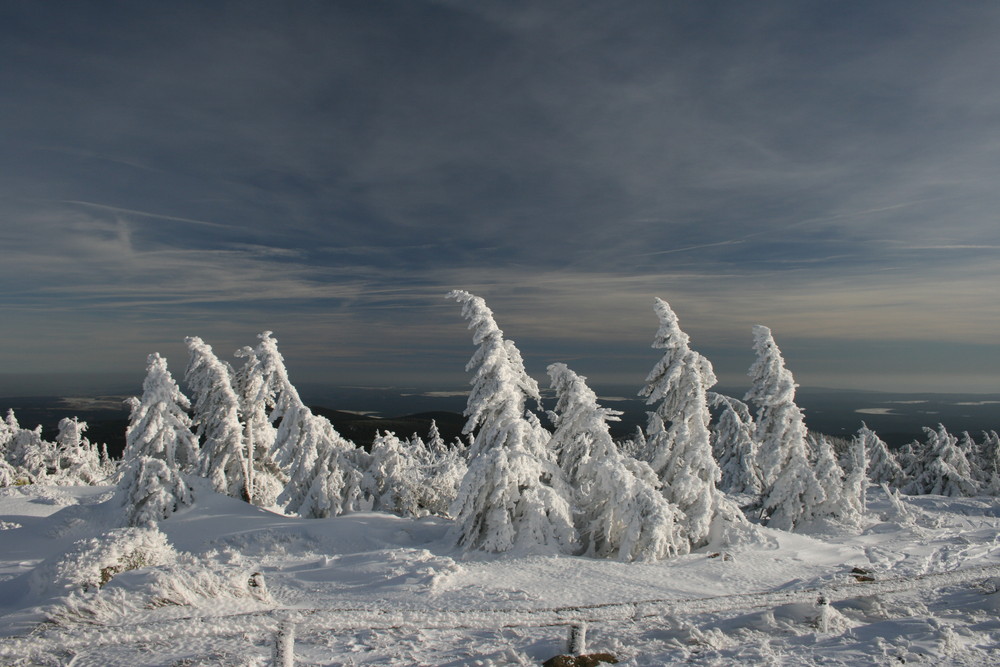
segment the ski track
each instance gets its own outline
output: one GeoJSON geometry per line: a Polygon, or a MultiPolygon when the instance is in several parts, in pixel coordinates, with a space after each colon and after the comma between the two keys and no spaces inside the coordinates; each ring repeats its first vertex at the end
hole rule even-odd
{"type": "Polygon", "coordinates": [[[292,621],[298,637],[315,639],[331,633],[393,631],[422,632],[440,630],[497,631],[514,629],[566,627],[576,624],[624,624],[641,619],[658,618],[680,619],[702,615],[770,608],[799,603],[815,604],[821,595],[830,603],[897,593],[927,591],[979,583],[1000,575],[1000,564],[870,582],[853,582],[786,590],[696,598],[647,600],[531,609],[465,609],[392,611],[362,607],[317,609],[296,609],[282,608],[225,615],[198,615],[168,620],[112,625],[61,627],[43,624],[28,636],[0,639],[0,657],[7,661],[38,660],[38,664],[49,664],[49,659],[61,656],[69,659],[56,664],[75,665],[104,664],[76,650],[97,651],[106,661],[108,648],[130,646],[153,653],[181,638],[188,649],[202,643],[208,655],[212,654],[212,639],[234,638],[251,644],[270,641],[281,622],[292,621]]]}

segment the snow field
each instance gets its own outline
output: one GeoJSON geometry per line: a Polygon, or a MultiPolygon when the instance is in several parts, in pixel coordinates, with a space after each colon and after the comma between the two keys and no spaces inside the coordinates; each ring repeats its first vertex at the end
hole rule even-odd
{"type": "Polygon", "coordinates": [[[695,664],[887,664],[900,662],[983,665],[1000,663],[1000,592],[1000,504],[993,498],[902,497],[910,522],[882,521],[893,509],[880,491],[870,491],[869,523],[858,531],[797,534],[761,529],[758,540],[716,555],[710,549],[650,564],[563,556],[462,554],[446,541],[446,519],[406,519],[382,513],[351,514],[332,519],[306,520],[281,516],[217,494],[195,479],[197,503],[159,524],[173,560],[117,574],[100,590],[68,592],[51,576],[48,588],[29,584],[74,556],[88,539],[109,533],[108,489],[25,487],[0,492],[0,521],[21,526],[0,533],[0,663],[16,665],[270,665],[275,632],[282,621],[294,623],[296,665],[534,665],[564,650],[569,623],[587,621],[589,650],[611,651],[629,666],[687,661],[695,664]],[[859,583],[851,572],[855,566],[870,572],[876,581],[859,583]],[[263,588],[248,584],[259,573],[263,588]]]}

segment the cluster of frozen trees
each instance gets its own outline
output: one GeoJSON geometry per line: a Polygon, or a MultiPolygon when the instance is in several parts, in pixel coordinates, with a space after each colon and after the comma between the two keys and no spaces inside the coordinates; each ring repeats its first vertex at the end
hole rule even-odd
{"type": "MultiPolygon", "coordinates": [[[[217,357],[210,346],[196,336],[185,339],[190,355],[184,379],[188,395],[182,392],[160,354],[149,355],[142,395],[127,402],[131,410],[123,460],[118,468],[116,501],[124,508],[127,525],[153,524],[194,501],[186,475],[206,477],[216,492],[311,519],[358,511],[385,511],[407,516],[440,515],[453,517],[452,538],[465,550],[560,552],[632,560],[660,559],[721,542],[748,525],[748,517],[776,529],[795,530],[821,521],[857,525],[865,510],[865,490],[870,481],[913,494],[1000,494],[1000,436],[991,431],[978,443],[966,433],[957,438],[940,426],[895,454],[866,425],[847,442],[810,433],[795,399],[796,384],[768,327],[754,326],[751,387],[742,400],[711,391],[717,381],[710,361],[694,350],[668,303],[656,298],[653,309],[660,323],[652,345],[663,353],[640,392],[650,407],[647,424],[626,442],[614,442],[608,426],[621,414],[601,406],[585,379],[560,362],[547,367],[556,402],[552,411],[542,410],[540,390],[513,342],[506,339],[483,299],[458,290],[447,295],[460,303],[477,347],[466,369],[472,374],[464,432],[470,443],[445,444],[434,425],[426,439],[379,432],[368,451],[343,438],[328,420],[307,408],[291,382],[271,331],[259,334],[257,346],[237,350],[238,368],[217,357]]],[[[55,444],[42,441],[40,429],[21,429],[11,411],[0,429],[0,486],[18,483],[99,484],[117,471],[105,452],[83,438],[86,423],[63,419],[55,444]]]]}
{"type": "Polygon", "coordinates": [[[868,460],[863,439],[857,439],[840,455],[827,438],[810,436],[794,398],[796,385],[768,328],[759,326],[753,330],[757,359],[750,371],[752,386],[743,401],[709,391],[717,383],[710,361],[692,349],[669,304],[657,298],[653,307],[660,323],[652,345],[664,352],[640,392],[651,407],[646,428],[625,444],[612,441],[607,422],[617,419],[617,413],[601,406],[583,378],[561,363],[548,368],[557,403],[548,416],[554,430],[547,430],[526,403],[540,401],[538,387],[525,371],[518,349],[504,337],[483,299],[458,290],[449,295],[461,303],[478,349],[466,369],[474,373],[468,405],[466,432],[475,435],[468,470],[453,508],[455,540],[462,546],[497,552],[526,547],[635,560],[682,554],[720,540],[748,520],[730,496],[744,498],[752,517],[776,528],[790,530],[821,520],[855,524],[863,512],[868,460]]]}
{"type": "Polygon", "coordinates": [[[610,436],[608,422],[617,419],[617,412],[601,407],[583,378],[563,364],[549,365],[548,372],[558,403],[548,416],[555,430],[547,430],[527,402],[541,403],[538,385],[526,372],[515,343],[505,339],[485,301],[462,290],[448,295],[460,303],[478,348],[466,369],[473,373],[465,431],[474,435],[468,469],[452,508],[454,540],[464,548],[501,552],[516,549],[549,550],[631,560],[663,558],[697,549],[745,520],[739,509],[715,487],[721,475],[712,453],[707,390],[715,381],[710,362],[687,346],[688,340],[666,302],[656,301],[661,324],[653,346],[665,350],[663,358],[649,376],[643,393],[656,408],[651,414],[649,433],[637,458],[623,453],[610,436]]]}
{"type": "Polygon", "coordinates": [[[207,477],[215,491],[261,506],[309,518],[322,518],[359,510],[383,510],[414,516],[445,512],[466,466],[459,446],[447,447],[433,425],[427,443],[416,436],[402,443],[393,433],[380,434],[369,453],[341,436],[327,419],[310,411],[289,379],[284,360],[270,331],[259,334],[257,347],[237,350],[235,357],[243,362],[238,369],[217,357],[210,346],[196,336],[185,339],[191,357],[184,378],[190,398],[181,391],[160,354],[150,354],[141,397],[129,399],[131,412],[117,493],[130,525],[145,525],[165,518],[194,500],[183,475],[207,477]]]}
{"type": "Polygon", "coordinates": [[[796,384],[769,329],[759,325],[753,328],[755,361],[750,369],[751,387],[743,400],[712,393],[709,399],[719,414],[712,427],[713,452],[721,468],[720,487],[728,493],[749,499],[744,509],[752,510],[761,521],[772,527],[789,531],[819,521],[835,521],[847,524],[857,523],[864,511],[868,460],[868,441],[860,437],[853,440],[838,454],[828,437],[808,433],[801,408],[795,402],[796,384]]]}
{"type": "Polygon", "coordinates": [[[931,494],[954,496],[1000,495],[1000,436],[994,430],[983,433],[981,441],[977,442],[967,431],[958,436],[949,433],[941,423],[936,428],[924,427],[925,438],[905,445],[895,453],[886,446],[873,431],[864,426],[857,436],[866,440],[871,455],[868,471],[871,481],[912,495],[931,494]]]}
{"type": "Polygon", "coordinates": [[[50,442],[43,439],[41,426],[31,429],[20,427],[13,410],[8,410],[6,417],[0,424],[0,487],[31,484],[76,485],[90,485],[104,483],[115,472],[115,466],[108,456],[106,446],[90,442],[84,435],[88,424],[75,418],[65,418],[60,421],[55,441],[50,442]]]}

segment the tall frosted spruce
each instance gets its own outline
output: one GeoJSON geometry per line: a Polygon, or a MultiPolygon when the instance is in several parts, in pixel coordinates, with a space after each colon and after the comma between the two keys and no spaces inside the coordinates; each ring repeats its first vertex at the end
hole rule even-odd
{"type": "Polygon", "coordinates": [[[707,545],[715,520],[744,522],[742,513],[715,488],[721,474],[712,452],[707,390],[717,382],[711,364],[705,357],[690,349],[688,335],[680,329],[677,317],[666,301],[656,298],[653,309],[661,322],[651,347],[664,350],[664,355],[648,376],[640,395],[646,397],[647,404],[656,406],[650,417],[647,433],[647,450],[651,466],[661,481],[663,495],[684,513],[682,524],[692,549],[707,545]]]}
{"type": "Polygon", "coordinates": [[[557,404],[551,418],[556,427],[550,443],[573,491],[577,526],[586,555],[601,557],[615,557],[623,561],[658,559],[687,552],[690,546],[679,528],[684,516],[657,490],[658,480],[647,463],[620,454],[609,432],[608,421],[618,419],[618,412],[599,406],[595,392],[587,386],[584,378],[576,374],[563,363],[548,366],[552,389],[556,392],[557,404]]]}
{"type": "Polygon", "coordinates": [[[287,471],[287,482],[275,501],[284,506],[286,512],[299,514],[308,518],[321,518],[359,509],[361,471],[354,459],[364,453],[341,436],[326,418],[314,414],[302,401],[296,389],[289,380],[284,361],[270,330],[258,335],[259,343],[255,349],[241,351],[240,355],[248,359],[249,367],[244,375],[246,388],[254,389],[261,403],[272,407],[267,419],[272,423],[280,421],[275,432],[269,455],[287,471]]]}
{"type": "Polygon", "coordinates": [[[770,330],[766,326],[757,325],[753,327],[754,347],[757,357],[749,372],[752,385],[745,398],[757,406],[756,437],[759,444],[758,459],[764,487],[762,509],[770,527],[787,530],[814,518],[826,499],[810,463],[806,428],[801,410],[794,401],[796,386],[791,372],[787,368],[770,330]]]}
{"type": "Polygon", "coordinates": [[[122,475],[118,485],[117,495],[125,510],[125,522],[129,525],[148,525],[165,518],[181,507],[192,503],[193,499],[189,489],[180,474],[180,468],[193,470],[198,460],[197,441],[190,429],[191,421],[185,411],[190,408],[190,402],[180,390],[167,368],[166,360],[156,352],[148,357],[147,374],[143,384],[143,393],[140,399],[132,398],[127,401],[131,408],[130,422],[127,428],[122,475]]]}
{"type": "Polygon", "coordinates": [[[210,479],[217,492],[240,498],[248,502],[253,501],[252,452],[247,449],[239,413],[239,400],[233,386],[233,372],[230,366],[217,358],[211,347],[198,337],[189,337],[184,340],[191,354],[185,378],[188,389],[193,397],[193,413],[198,435],[202,438],[200,474],[210,479]]]}
{"type": "Polygon", "coordinates": [[[460,303],[478,348],[465,368],[474,373],[465,414],[468,419],[464,429],[465,434],[476,433],[469,452],[470,463],[450,512],[455,520],[452,536],[456,544],[466,549],[505,552],[516,548],[534,551],[573,551],[577,541],[568,500],[570,493],[552,456],[545,448],[549,436],[536,417],[525,409],[526,399],[540,399],[537,383],[525,371],[520,353],[511,341],[506,341],[484,300],[467,292],[455,290],[446,295],[460,303]]]}

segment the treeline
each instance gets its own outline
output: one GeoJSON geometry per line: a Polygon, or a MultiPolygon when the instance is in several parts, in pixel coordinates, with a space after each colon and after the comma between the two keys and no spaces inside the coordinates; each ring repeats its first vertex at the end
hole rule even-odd
{"type": "Polygon", "coordinates": [[[940,426],[896,455],[865,425],[852,440],[836,440],[809,432],[795,398],[796,385],[768,328],[753,327],[755,361],[749,372],[752,386],[742,400],[710,391],[717,381],[710,362],[694,350],[667,302],[656,298],[654,309],[660,324],[652,346],[664,351],[640,392],[650,407],[648,424],[627,441],[613,441],[609,427],[620,413],[600,405],[585,379],[560,362],[547,367],[556,402],[552,411],[543,411],[539,387],[525,370],[518,348],[506,338],[482,298],[458,290],[448,295],[461,304],[477,347],[466,368],[472,375],[463,440],[444,443],[433,424],[427,439],[380,432],[368,452],[340,435],[330,422],[306,407],[293,387],[271,331],[259,334],[257,346],[237,350],[238,367],[218,358],[208,344],[196,337],[185,339],[190,355],[184,379],[190,396],[183,394],[159,354],[150,355],[141,397],[132,398],[123,460],[117,465],[82,436],[86,424],[66,419],[54,444],[19,426],[11,412],[0,432],[0,485],[31,483],[117,483],[125,524],[151,524],[194,502],[185,475],[203,475],[217,491],[261,506],[312,519],[371,509],[413,516],[436,514],[453,518],[452,539],[462,548],[498,552],[514,550],[554,551],[627,560],[664,558],[740,538],[757,523],[789,531],[828,522],[857,527],[864,520],[866,487],[873,481],[908,493],[971,495],[1000,492],[1000,437],[991,431],[978,443],[967,433],[955,438],[940,426]]]}

